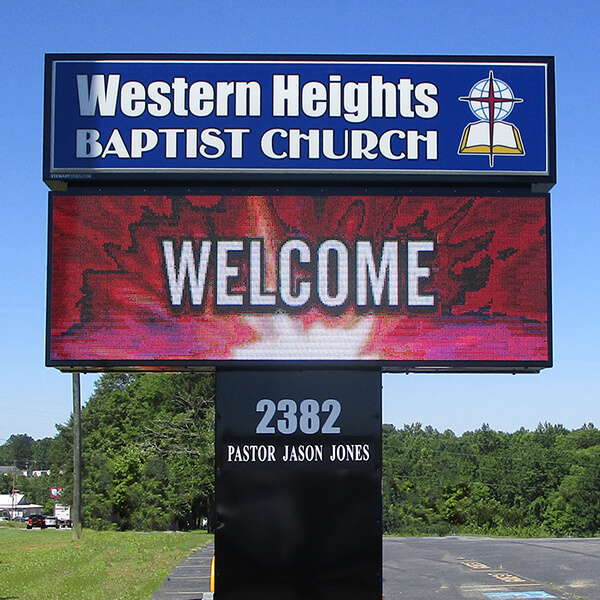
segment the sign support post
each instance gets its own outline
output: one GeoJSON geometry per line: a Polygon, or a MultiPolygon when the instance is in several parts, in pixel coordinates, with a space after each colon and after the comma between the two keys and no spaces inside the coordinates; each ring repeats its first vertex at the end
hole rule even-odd
{"type": "Polygon", "coordinates": [[[73,524],[72,529],[74,539],[79,539],[81,531],[81,503],[82,497],[81,474],[81,460],[82,456],[81,447],[81,403],[80,380],[80,373],[77,372],[72,374],[73,396],[73,496],[73,509],[72,520],[73,524]]]}
{"type": "Polygon", "coordinates": [[[236,371],[219,371],[217,375],[216,473],[217,527],[215,537],[215,590],[220,600],[335,600],[380,600],[382,592],[381,455],[381,375],[378,370],[236,371]]]}

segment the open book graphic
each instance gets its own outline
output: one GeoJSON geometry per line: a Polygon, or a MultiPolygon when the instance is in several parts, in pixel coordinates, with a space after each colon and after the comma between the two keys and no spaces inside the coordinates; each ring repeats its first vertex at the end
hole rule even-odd
{"type": "Polygon", "coordinates": [[[500,154],[524,155],[525,153],[519,130],[513,124],[501,121],[494,122],[492,128],[489,121],[479,121],[468,125],[464,130],[459,149],[459,154],[485,154],[489,155],[500,154]]]}

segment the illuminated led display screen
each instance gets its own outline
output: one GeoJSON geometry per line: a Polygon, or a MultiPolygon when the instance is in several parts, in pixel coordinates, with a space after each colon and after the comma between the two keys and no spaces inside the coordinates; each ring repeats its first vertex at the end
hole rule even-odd
{"type": "Polygon", "coordinates": [[[501,196],[451,195],[335,195],[330,193],[186,194],[174,189],[172,194],[131,195],[68,193],[50,193],[50,263],[47,338],[47,365],[65,369],[106,370],[112,368],[166,369],[180,366],[204,368],[232,365],[343,365],[356,363],[388,370],[538,370],[551,365],[548,195],[501,196]]]}

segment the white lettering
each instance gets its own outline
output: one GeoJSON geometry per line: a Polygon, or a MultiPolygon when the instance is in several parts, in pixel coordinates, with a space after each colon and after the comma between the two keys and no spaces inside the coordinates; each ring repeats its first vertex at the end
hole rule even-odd
{"type": "Polygon", "coordinates": [[[235,85],[235,116],[260,116],[261,112],[261,88],[258,82],[254,81],[248,82],[238,81],[235,85]]]}
{"type": "Polygon", "coordinates": [[[173,111],[176,116],[188,116],[188,111],[186,107],[186,92],[188,88],[188,83],[184,77],[174,77],[172,84],[173,96],[173,111]]]}
{"type": "Polygon", "coordinates": [[[323,153],[326,158],[331,159],[344,159],[348,154],[348,142],[349,134],[348,130],[344,130],[344,149],[343,154],[335,154],[335,132],[331,129],[327,129],[322,131],[323,139],[323,153]]]}
{"type": "Polygon", "coordinates": [[[331,129],[309,129],[306,133],[299,129],[283,129],[277,128],[266,131],[261,138],[261,150],[267,158],[278,160],[286,158],[297,159],[304,157],[317,160],[322,155],[328,159],[335,160],[342,159],[350,155],[353,160],[373,160],[381,156],[386,159],[396,161],[408,159],[415,160],[421,158],[424,150],[427,160],[436,160],[438,156],[438,139],[436,130],[430,130],[423,134],[416,130],[406,130],[393,129],[385,131],[379,135],[375,131],[359,129],[338,131],[331,129]],[[340,148],[335,149],[336,135],[342,139],[338,140],[340,148]],[[425,142],[425,147],[421,147],[420,142],[425,142]]]}
{"type": "Polygon", "coordinates": [[[412,108],[412,104],[414,85],[411,79],[400,78],[397,86],[399,91],[400,96],[399,100],[400,106],[400,115],[405,118],[414,118],[414,113],[412,108]]]}
{"type": "Polygon", "coordinates": [[[438,139],[436,130],[428,130],[425,135],[419,134],[419,131],[409,130],[407,133],[407,158],[415,160],[419,158],[419,141],[426,142],[426,158],[429,160],[437,160],[438,156],[437,147],[438,149],[438,139]]]}
{"type": "Polygon", "coordinates": [[[103,148],[101,143],[99,143],[100,133],[98,130],[92,129],[78,129],[76,132],[76,158],[98,158],[102,153],[103,148]]]}
{"type": "Polygon", "coordinates": [[[369,444],[333,444],[329,458],[330,462],[366,462],[370,460],[370,448],[369,444]]]}
{"type": "Polygon", "coordinates": [[[157,133],[165,134],[165,158],[177,158],[177,142],[178,134],[184,133],[184,129],[159,129],[157,133]]]}
{"type": "Polygon", "coordinates": [[[227,444],[227,462],[258,462],[262,463],[267,462],[276,462],[276,450],[275,446],[270,444],[266,445],[261,444],[259,445],[252,444],[239,446],[238,445],[227,444]]]}
{"type": "MultiPolygon", "coordinates": [[[[219,117],[247,117],[260,116],[262,108],[262,90],[259,81],[188,81],[184,76],[174,76],[171,82],[158,80],[147,83],[132,80],[121,82],[121,74],[76,74],[80,116],[116,116],[117,107],[126,117],[139,117],[147,111],[149,115],[160,118],[171,115],[186,117],[190,114],[196,117],[207,117],[213,114],[219,117]]],[[[302,114],[311,118],[319,118],[327,115],[332,118],[341,117],[349,123],[363,123],[369,118],[432,118],[438,115],[437,86],[430,82],[415,83],[411,78],[401,78],[394,82],[385,80],[382,74],[371,75],[368,81],[343,81],[341,74],[329,74],[327,81],[301,81],[299,74],[274,74],[272,80],[272,117],[297,117],[302,114]]]]}
{"type": "Polygon", "coordinates": [[[288,240],[282,245],[279,256],[280,295],[283,302],[290,307],[301,307],[308,303],[311,293],[311,286],[310,282],[299,279],[295,282],[292,274],[292,264],[291,257],[292,253],[298,254],[298,262],[304,264],[309,264],[311,260],[311,256],[310,249],[304,241],[298,240],[288,240]]]}
{"type": "Polygon", "coordinates": [[[163,240],[162,244],[165,262],[171,305],[179,307],[182,303],[186,278],[188,276],[191,304],[198,307],[203,304],[204,300],[209,259],[211,248],[211,241],[202,239],[197,269],[191,240],[182,241],[178,270],[176,269],[173,245],[173,240],[163,240]]]}
{"type": "Polygon", "coordinates": [[[282,460],[285,462],[321,462],[323,459],[323,445],[319,444],[315,445],[311,444],[304,445],[303,443],[299,445],[285,445],[282,460]]]}
{"type": "Polygon", "coordinates": [[[317,255],[318,291],[319,298],[324,305],[330,307],[335,307],[340,306],[348,299],[349,285],[349,271],[348,250],[342,242],[337,240],[328,240],[320,245],[317,255]],[[336,255],[333,277],[332,272],[330,256],[336,255]],[[334,294],[329,288],[336,288],[334,294]]]}
{"type": "Polygon", "coordinates": [[[120,105],[121,111],[125,116],[132,117],[137,117],[143,114],[146,108],[146,91],[144,86],[140,82],[134,81],[130,81],[123,84],[121,88],[120,105]]]}
{"type": "Polygon", "coordinates": [[[192,84],[189,89],[189,109],[192,115],[199,117],[205,117],[211,114],[214,108],[214,89],[208,82],[202,81],[197,81],[192,84]]]}
{"type": "Polygon", "coordinates": [[[438,91],[437,87],[432,83],[428,83],[424,82],[417,85],[415,91],[415,99],[421,103],[415,106],[415,111],[418,117],[423,118],[432,118],[437,116],[439,108],[438,103],[432,96],[437,95],[438,91]]]}
{"type": "Polygon", "coordinates": [[[274,293],[264,293],[265,266],[264,257],[264,250],[262,240],[250,240],[250,266],[249,270],[250,304],[254,306],[271,306],[276,304],[276,298],[274,293]]]}
{"type": "Polygon", "coordinates": [[[243,134],[250,133],[250,129],[224,129],[223,132],[231,135],[231,158],[243,158],[243,134]]]}
{"type": "Polygon", "coordinates": [[[364,158],[371,160],[377,158],[378,153],[373,151],[377,148],[378,142],[377,134],[375,132],[368,130],[352,130],[351,135],[352,145],[351,158],[357,160],[364,158]]]}
{"type": "Polygon", "coordinates": [[[433,252],[434,248],[434,241],[409,241],[407,244],[408,272],[407,281],[408,297],[408,306],[434,306],[435,302],[435,298],[433,294],[420,294],[420,279],[426,279],[430,277],[430,267],[421,267],[419,264],[419,254],[422,252],[433,252]]]}
{"type": "Polygon", "coordinates": [[[397,306],[399,302],[399,275],[398,242],[388,240],[383,243],[379,266],[379,270],[376,266],[371,242],[365,241],[358,241],[356,247],[356,271],[357,291],[356,302],[359,307],[367,305],[369,291],[375,305],[380,306],[382,302],[384,289],[387,281],[388,287],[388,306],[397,306]]]}
{"type": "Polygon", "coordinates": [[[365,121],[368,117],[369,113],[369,84],[365,82],[359,83],[349,82],[344,85],[344,117],[348,122],[357,123],[365,121]]]}
{"type": "Polygon", "coordinates": [[[157,146],[159,137],[155,131],[151,129],[134,129],[131,133],[131,158],[141,158],[144,152],[150,151],[157,146]]]}
{"type": "Polygon", "coordinates": [[[305,114],[310,117],[319,117],[324,115],[327,111],[327,89],[325,85],[320,82],[311,82],[303,86],[302,91],[302,109],[305,114]]]}
{"type": "Polygon", "coordinates": [[[273,116],[299,116],[299,85],[300,79],[299,75],[273,75],[273,103],[272,112],[273,116]]]}
{"type": "Polygon", "coordinates": [[[383,133],[379,141],[379,149],[384,157],[391,160],[400,160],[405,158],[406,155],[403,151],[395,155],[392,150],[392,138],[396,137],[401,140],[405,139],[406,135],[404,131],[400,130],[390,130],[383,133]]]}
{"type": "Polygon", "coordinates": [[[114,129],[102,153],[101,158],[105,159],[107,155],[116,155],[120,158],[130,158],[127,148],[124,142],[118,129],[114,129]]]}
{"type": "Polygon", "coordinates": [[[229,97],[235,94],[235,81],[227,82],[217,81],[217,90],[216,113],[217,116],[228,116],[229,112],[229,97]]]}
{"type": "Polygon", "coordinates": [[[310,129],[307,134],[301,133],[301,130],[297,129],[291,129],[289,132],[289,158],[294,159],[299,159],[301,156],[301,140],[308,141],[308,145],[309,151],[307,156],[311,159],[315,159],[319,158],[320,132],[318,129],[310,129]]]}
{"type": "Polygon", "coordinates": [[[281,159],[287,157],[287,152],[283,152],[280,154],[276,153],[273,147],[273,138],[277,135],[283,138],[287,138],[287,131],[280,129],[272,129],[265,132],[261,138],[261,149],[264,155],[272,159],[281,159]]]}
{"type": "Polygon", "coordinates": [[[215,159],[221,157],[225,153],[226,147],[225,143],[220,136],[221,132],[219,129],[211,128],[202,130],[200,138],[202,143],[199,148],[199,151],[202,157],[209,159],[215,159]]]}
{"type": "Polygon", "coordinates": [[[223,306],[241,306],[244,302],[243,295],[230,292],[231,281],[239,277],[239,266],[230,264],[229,260],[232,253],[244,251],[244,243],[240,240],[217,241],[217,257],[216,284],[217,304],[223,306]]]}
{"type": "Polygon", "coordinates": [[[380,117],[397,118],[396,86],[391,82],[384,82],[382,75],[373,75],[371,79],[372,90],[371,91],[372,96],[371,105],[372,103],[371,114],[374,117],[380,117]]]}
{"type": "Polygon", "coordinates": [[[148,99],[152,102],[147,105],[149,114],[155,117],[163,117],[168,115],[171,111],[171,100],[167,97],[170,92],[170,86],[167,82],[161,81],[150,82],[148,89],[148,99]]]}
{"type": "Polygon", "coordinates": [[[80,113],[81,116],[95,116],[97,108],[100,116],[115,116],[119,89],[120,74],[112,74],[108,75],[108,81],[105,80],[105,76],[101,74],[95,74],[88,78],[88,75],[76,75],[80,113]]]}
{"type": "Polygon", "coordinates": [[[315,304],[327,308],[338,308],[353,300],[357,307],[367,307],[372,311],[400,306],[402,297],[407,308],[436,306],[435,292],[425,293],[421,289],[426,279],[431,284],[432,267],[421,265],[423,253],[435,252],[433,240],[410,240],[404,243],[396,239],[384,240],[378,256],[371,241],[358,240],[353,249],[340,240],[331,239],[323,241],[314,250],[303,240],[296,238],[285,240],[276,256],[268,258],[264,239],[193,240],[182,238],[178,254],[174,240],[162,240],[163,264],[170,305],[174,307],[182,306],[187,299],[193,307],[201,307],[205,304],[209,284],[214,285],[214,302],[216,307],[242,306],[250,312],[273,312],[282,306],[293,309],[308,309],[315,304]],[[266,283],[266,264],[271,262],[278,267],[276,290],[268,289],[266,283]],[[403,264],[407,270],[403,278],[399,272],[403,264]],[[401,244],[406,259],[401,261],[401,244]],[[404,282],[403,293],[399,289],[404,282]]]}

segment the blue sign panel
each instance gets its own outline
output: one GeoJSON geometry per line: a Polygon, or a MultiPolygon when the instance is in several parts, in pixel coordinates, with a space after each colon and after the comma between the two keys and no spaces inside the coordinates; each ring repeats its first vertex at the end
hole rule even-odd
{"type": "Polygon", "coordinates": [[[73,181],[91,179],[172,179],[216,180],[233,177],[247,180],[282,179],[414,181],[426,180],[540,183],[548,190],[555,181],[554,87],[553,60],[549,58],[440,57],[423,59],[402,57],[236,56],[95,56],[47,55],[44,180],[73,181]]]}

